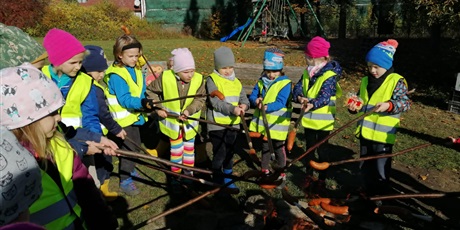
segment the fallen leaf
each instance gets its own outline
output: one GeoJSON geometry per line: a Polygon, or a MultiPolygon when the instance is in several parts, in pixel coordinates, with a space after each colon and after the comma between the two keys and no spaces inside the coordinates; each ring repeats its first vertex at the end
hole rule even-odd
{"type": "Polygon", "coordinates": [[[427,175],[419,175],[419,178],[424,181],[427,179],[429,174],[425,174],[427,175]]]}

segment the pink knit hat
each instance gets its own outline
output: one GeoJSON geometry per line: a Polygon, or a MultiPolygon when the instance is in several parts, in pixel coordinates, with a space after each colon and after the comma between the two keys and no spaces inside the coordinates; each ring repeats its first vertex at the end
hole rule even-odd
{"type": "Polygon", "coordinates": [[[1,93],[0,103],[2,108],[0,111],[0,123],[9,130],[26,126],[50,114],[63,106],[65,102],[60,91],[55,83],[41,72],[29,63],[25,63],[21,66],[5,68],[0,71],[1,93]]]}
{"type": "Polygon", "coordinates": [[[323,38],[318,36],[317,36],[313,38],[312,38],[305,48],[305,54],[312,58],[326,57],[330,55],[329,54],[330,43],[323,38]]]}
{"type": "Polygon", "coordinates": [[[176,73],[182,72],[182,71],[191,69],[195,69],[195,64],[194,59],[191,52],[186,48],[176,48],[178,49],[174,49],[171,53],[173,56],[173,71],[176,73]]]}
{"type": "Polygon", "coordinates": [[[53,28],[46,34],[43,41],[43,45],[48,53],[49,57],[48,58],[51,64],[58,66],[62,64],[70,59],[74,56],[80,53],[85,52],[85,48],[84,47],[79,40],[78,40],[71,34],[63,30],[57,29],[58,28],[53,28]]]}

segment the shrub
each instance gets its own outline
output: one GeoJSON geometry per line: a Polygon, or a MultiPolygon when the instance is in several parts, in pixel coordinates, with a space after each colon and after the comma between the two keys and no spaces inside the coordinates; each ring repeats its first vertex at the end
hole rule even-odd
{"type": "Polygon", "coordinates": [[[7,25],[14,26],[21,28],[33,27],[36,26],[37,21],[40,21],[41,17],[42,17],[44,12],[44,8],[48,5],[49,1],[47,0],[14,0],[16,1],[8,0],[2,0],[0,3],[0,22],[1,22],[7,25]]]}

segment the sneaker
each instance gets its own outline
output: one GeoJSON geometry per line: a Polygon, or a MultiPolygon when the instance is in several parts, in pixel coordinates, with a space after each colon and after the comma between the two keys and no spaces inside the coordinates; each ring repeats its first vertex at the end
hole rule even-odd
{"type": "Polygon", "coordinates": [[[121,191],[125,193],[126,195],[130,196],[134,196],[139,194],[140,192],[135,185],[134,182],[131,177],[127,179],[121,181],[120,186],[121,191]]]}
{"type": "Polygon", "coordinates": [[[286,175],[285,173],[281,173],[279,177],[278,177],[276,181],[280,181],[281,179],[281,184],[280,184],[275,188],[278,189],[283,189],[286,185],[286,175]]]}

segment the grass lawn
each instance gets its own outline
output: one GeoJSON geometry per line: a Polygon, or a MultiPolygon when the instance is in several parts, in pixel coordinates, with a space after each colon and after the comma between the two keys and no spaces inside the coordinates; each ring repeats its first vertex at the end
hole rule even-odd
{"type": "MultiPolygon", "coordinates": [[[[460,63],[457,56],[449,47],[451,41],[444,41],[436,52],[431,51],[429,40],[401,40],[395,56],[395,71],[406,77],[410,89],[417,88],[411,96],[413,101],[411,110],[403,115],[393,153],[428,142],[434,143],[431,147],[404,154],[393,158],[396,175],[394,183],[403,183],[413,189],[404,192],[437,191],[449,192],[460,191],[460,154],[453,148],[444,145],[446,136],[460,136],[460,116],[446,111],[446,104],[455,82],[454,72],[460,72],[457,66],[444,63],[460,63]]],[[[198,73],[209,74],[213,68],[213,51],[223,45],[231,47],[238,62],[262,64],[263,50],[272,45],[282,48],[286,53],[285,66],[304,66],[303,48],[306,43],[298,42],[275,42],[271,45],[248,41],[243,49],[237,42],[222,43],[215,41],[206,41],[190,38],[188,39],[142,40],[145,54],[150,61],[164,61],[168,59],[172,49],[180,47],[189,47],[194,55],[198,73]]],[[[168,193],[165,175],[140,165],[139,169],[143,179],[139,185],[142,192],[136,198],[125,197],[113,205],[114,209],[118,216],[122,229],[127,229],[188,200],[189,196],[176,197],[168,193]]],[[[223,229],[221,216],[232,215],[233,226],[244,226],[245,218],[237,215],[242,213],[242,202],[248,195],[261,190],[258,186],[249,183],[237,182],[242,192],[238,195],[234,195],[233,199],[213,197],[206,199],[207,204],[194,205],[178,213],[160,219],[148,225],[143,229],[198,229],[199,223],[208,221],[213,223],[218,219],[219,224],[211,225],[223,229]]],[[[359,80],[365,73],[364,59],[365,53],[379,40],[331,40],[331,55],[344,66],[344,74],[340,82],[345,93],[359,90],[359,80]]],[[[358,152],[359,143],[354,137],[354,124],[330,140],[335,154],[340,158],[358,152]]],[[[297,197],[306,197],[302,189],[305,177],[305,168],[302,161],[288,169],[288,187],[290,192],[297,197]]],[[[353,190],[353,172],[343,167],[342,175],[349,174],[352,178],[333,177],[326,181],[329,190],[349,190],[353,190]]],[[[419,211],[433,215],[438,211],[448,218],[457,218],[459,214],[454,214],[453,206],[434,205],[436,202],[427,202],[428,208],[415,208],[419,211]]],[[[338,100],[337,128],[353,118],[342,105],[343,98],[338,100]]],[[[113,41],[83,41],[84,45],[91,44],[103,47],[109,59],[113,59],[112,52],[113,41]]],[[[288,157],[292,159],[298,156],[305,150],[302,134],[304,129],[300,129],[296,147],[288,157]]],[[[235,157],[235,161],[240,162],[235,167],[236,174],[240,175],[248,170],[249,166],[239,159],[246,156],[243,149],[235,157]]],[[[273,198],[281,198],[279,191],[262,191],[273,198]]],[[[111,188],[117,189],[117,179],[114,175],[111,188]]],[[[245,139],[241,139],[237,146],[245,145],[245,139]]],[[[197,192],[204,192],[204,188],[198,187],[197,192]]],[[[452,202],[459,203],[458,198],[452,202]]],[[[300,74],[293,79],[300,78],[300,74]]],[[[212,155],[208,148],[208,155],[212,155]]]]}

